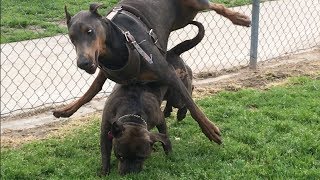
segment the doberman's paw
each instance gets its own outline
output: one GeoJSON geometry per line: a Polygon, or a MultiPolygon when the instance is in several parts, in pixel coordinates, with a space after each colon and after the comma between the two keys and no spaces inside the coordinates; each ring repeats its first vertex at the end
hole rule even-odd
{"type": "Polygon", "coordinates": [[[206,121],[203,125],[202,123],[200,124],[199,122],[200,128],[201,128],[203,133],[207,136],[210,141],[213,141],[220,145],[221,144],[222,144],[221,134],[219,128],[209,121],[206,121]]]}
{"type": "Polygon", "coordinates": [[[247,16],[238,12],[234,14],[233,17],[232,19],[231,17],[231,20],[233,24],[242,26],[249,27],[251,26],[251,21],[250,17],[247,16]]]}
{"type": "Polygon", "coordinates": [[[56,118],[65,117],[71,117],[69,116],[73,115],[74,112],[70,111],[71,110],[67,110],[61,109],[63,110],[55,110],[54,109],[53,114],[56,118]]]}

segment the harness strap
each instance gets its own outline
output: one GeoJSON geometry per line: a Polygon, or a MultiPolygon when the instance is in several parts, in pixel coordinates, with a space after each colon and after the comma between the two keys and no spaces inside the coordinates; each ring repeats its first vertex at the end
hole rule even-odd
{"type": "Polygon", "coordinates": [[[112,11],[112,12],[107,15],[107,19],[109,19],[122,33],[125,37],[127,42],[131,44],[138,52],[148,63],[153,64],[152,57],[152,55],[150,56],[147,54],[145,52],[141,47],[136,41],[134,37],[133,37],[129,31],[125,31],[122,29],[112,21],[115,16],[122,10],[122,9],[121,5],[120,7],[115,7],[112,11]]]}
{"type": "Polygon", "coordinates": [[[150,29],[150,32],[149,30],[148,34],[152,39],[157,48],[159,49],[161,53],[166,54],[166,53],[158,41],[158,38],[156,34],[152,28],[151,28],[152,26],[150,22],[140,13],[140,11],[133,7],[132,6],[122,5],[121,8],[126,12],[128,12],[129,17],[131,13],[131,15],[135,16],[133,17],[132,18],[140,20],[142,23],[146,28],[146,29],[150,29]]]}
{"type": "MultiPolygon", "coordinates": [[[[137,13],[138,11],[135,9],[130,7],[124,6],[119,6],[114,8],[113,9],[109,14],[108,14],[106,18],[112,22],[124,35],[128,43],[130,43],[146,61],[151,64],[153,63],[152,56],[152,54],[149,56],[141,47],[136,41],[129,31],[125,31],[117,25],[112,21],[117,14],[121,11],[128,12],[126,13],[122,13],[134,19],[138,19],[145,28],[148,29],[150,28],[146,27],[151,24],[147,21],[147,25],[145,23],[141,21],[141,19],[134,14],[129,11],[134,11],[134,13],[137,13]]],[[[151,38],[156,46],[160,51],[160,52],[165,54],[166,53],[162,48],[158,41],[157,35],[156,34],[153,29],[151,29],[147,33],[151,38]]],[[[137,14],[140,15],[139,13],[137,14]]],[[[144,18],[143,19],[146,21],[144,18]]]]}
{"type": "Polygon", "coordinates": [[[147,63],[153,64],[152,58],[152,54],[150,54],[150,56],[147,54],[146,53],[140,46],[136,41],[134,37],[131,35],[129,31],[125,31],[127,32],[124,32],[124,34],[126,38],[127,42],[131,43],[142,57],[147,61],[149,62],[147,63]]]}

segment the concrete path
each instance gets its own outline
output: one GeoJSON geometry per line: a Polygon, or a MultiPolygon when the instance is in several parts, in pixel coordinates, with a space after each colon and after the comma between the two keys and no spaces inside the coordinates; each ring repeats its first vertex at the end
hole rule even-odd
{"type": "MultiPolygon", "coordinates": [[[[51,37],[14,43],[5,44],[1,44],[1,114],[5,114],[13,110],[20,114],[19,109],[24,108],[34,109],[38,106],[47,103],[50,107],[52,103],[59,102],[63,102],[67,99],[71,99],[75,97],[80,97],[88,88],[94,78],[76,68],[75,52],[73,47],[65,35],[51,37]]],[[[275,57],[302,49],[306,49],[320,44],[320,1],[314,0],[281,0],[261,3],[259,50],[259,61],[263,61],[275,57]]],[[[247,65],[249,61],[250,35],[250,29],[233,25],[222,17],[212,12],[208,12],[197,15],[196,19],[204,24],[206,31],[206,37],[197,47],[190,51],[183,54],[183,57],[192,68],[195,73],[209,71],[215,71],[241,65],[247,65]]],[[[182,40],[194,37],[197,31],[191,27],[187,27],[183,30],[177,31],[171,35],[171,40],[169,47],[173,46],[172,41],[175,45],[182,40]]],[[[251,14],[251,6],[236,7],[235,9],[249,15],[251,14]]],[[[104,88],[104,92],[110,92],[113,83],[109,81],[104,88]]]]}
{"type": "MultiPolygon", "coordinates": [[[[28,117],[24,117],[19,119],[13,120],[6,120],[1,123],[1,133],[13,131],[38,127],[46,124],[53,123],[59,121],[70,121],[81,117],[92,116],[92,113],[98,113],[101,118],[101,111],[103,110],[104,104],[107,98],[103,98],[101,99],[95,99],[91,101],[87,104],[82,107],[70,118],[63,118],[57,119],[52,116],[51,112],[46,112],[38,114],[34,116],[28,117]]],[[[301,67],[300,65],[305,63],[317,61],[320,59],[320,47],[301,53],[295,54],[287,57],[286,60],[270,63],[263,65],[262,70],[267,70],[273,72],[272,70],[276,69],[277,72],[281,66],[283,68],[290,67],[295,67],[292,65],[296,65],[296,67],[301,67]]],[[[198,87],[211,85],[215,87],[221,87],[221,85],[231,81],[237,84],[236,82],[241,79],[241,81],[248,75],[248,71],[244,69],[238,72],[224,75],[219,77],[203,79],[194,81],[193,84],[198,87]]],[[[294,68],[289,71],[294,72],[298,70],[294,68]]],[[[252,81],[248,80],[249,81],[243,84],[250,84],[252,81]]],[[[306,74],[311,73],[309,72],[305,72],[306,74]]]]}

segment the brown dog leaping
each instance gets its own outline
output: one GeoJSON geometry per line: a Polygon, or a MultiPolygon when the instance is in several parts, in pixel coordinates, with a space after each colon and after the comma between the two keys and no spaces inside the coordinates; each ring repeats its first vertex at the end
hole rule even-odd
{"type": "Polygon", "coordinates": [[[85,103],[91,100],[101,89],[104,82],[108,78],[118,83],[124,84],[157,81],[164,83],[180,92],[192,116],[198,123],[204,134],[210,139],[220,144],[221,142],[220,131],[217,126],[210,122],[204,114],[197,106],[192,99],[186,88],[176,74],[173,68],[166,60],[166,52],[169,35],[171,31],[184,27],[194,18],[199,11],[206,10],[213,10],[229,19],[235,24],[246,26],[250,26],[250,19],[246,16],[228,9],[221,5],[213,4],[206,0],[122,0],[118,4],[106,17],[99,15],[97,9],[101,6],[98,4],[92,4],[89,11],[81,11],[72,17],[66,10],[67,24],[70,38],[75,47],[77,54],[77,63],[78,67],[91,74],[95,72],[98,66],[101,69],[96,79],[84,96],[74,103],[63,109],[54,112],[55,117],[66,117],[71,115],[80,107],[85,103]]]}

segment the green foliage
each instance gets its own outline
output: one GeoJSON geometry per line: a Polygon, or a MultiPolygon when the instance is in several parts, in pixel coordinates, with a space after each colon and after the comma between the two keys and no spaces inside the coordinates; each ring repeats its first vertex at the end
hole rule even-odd
{"type": "MultiPolygon", "coordinates": [[[[233,179],[320,179],[320,138],[319,134],[320,128],[320,80],[314,80],[304,77],[291,79],[288,85],[284,87],[275,87],[266,91],[247,89],[236,92],[222,92],[214,96],[207,97],[197,102],[211,120],[215,122],[221,128],[224,144],[220,146],[209,142],[203,134],[194,120],[189,115],[183,122],[177,122],[172,118],[167,120],[169,128],[170,137],[173,145],[173,153],[166,157],[160,145],[156,145],[156,150],[146,162],[144,171],[138,174],[131,174],[121,179],[233,179]]],[[[17,149],[5,149],[1,155],[1,179],[99,179],[100,166],[99,133],[100,135],[99,118],[93,118],[91,124],[75,131],[72,135],[62,139],[52,139],[34,142],[17,149]]],[[[113,154],[111,174],[105,179],[120,179],[116,169],[117,162],[113,154]]]]}
{"type": "MultiPolygon", "coordinates": [[[[13,42],[51,36],[68,32],[65,25],[65,16],[64,7],[66,4],[71,14],[74,14],[81,10],[88,9],[90,2],[83,0],[73,1],[75,0],[57,0],[53,1],[31,0],[2,0],[1,3],[1,43],[13,42]]],[[[103,2],[106,7],[101,9],[101,13],[106,13],[106,10],[116,3],[117,3],[117,0],[109,0],[103,2]]]]}
{"type": "MultiPolygon", "coordinates": [[[[90,1],[82,0],[57,0],[53,1],[45,0],[47,1],[39,0],[1,0],[1,44],[6,43],[45,37],[52,36],[59,34],[66,33],[67,31],[65,24],[65,19],[64,6],[67,5],[68,11],[72,14],[74,14],[81,10],[87,10],[89,7],[90,1]]],[[[218,0],[217,3],[223,3],[229,6],[237,6],[250,3],[250,0],[218,0]]],[[[95,2],[99,2],[104,4],[104,8],[100,10],[101,14],[105,14],[112,6],[118,2],[118,0],[109,0],[105,1],[92,1],[95,2]]]]}

